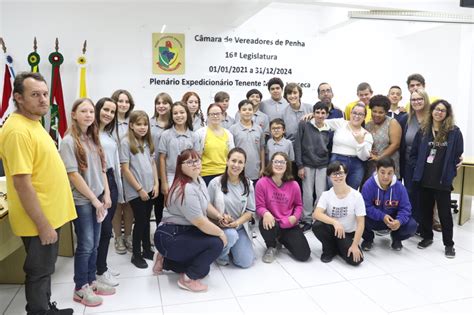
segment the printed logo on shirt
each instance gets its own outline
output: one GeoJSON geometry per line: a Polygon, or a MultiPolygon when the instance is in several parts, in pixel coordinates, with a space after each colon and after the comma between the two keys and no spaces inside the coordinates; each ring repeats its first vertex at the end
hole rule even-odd
{"type": "Polygon", "coordinates": [[[348,212],[348,207],[346,206],[342,206],[344,207],[332,207],[330,216],[335,218],[339,218],[347,216],[348,212]]]}
{"type": "Polygon", "coordinates": [[[447,141],[443,142],[439,142],[431,141],[428,143],[429,147],[447,147],[447,141]]]}

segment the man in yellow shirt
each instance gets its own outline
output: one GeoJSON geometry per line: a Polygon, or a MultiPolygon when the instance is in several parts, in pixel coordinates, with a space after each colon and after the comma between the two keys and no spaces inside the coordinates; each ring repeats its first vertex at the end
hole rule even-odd
{"type": "Polygon", "coordinates": [[[353,107],[358,103],[363,103],[365,106],[367,115],[366,115],[365,119],[365,123],[368,123],[371,119],[371,111],[369,107],[369,102],[373,94],[373,91],[369,83],[365,82],[363,82],[358,85],[357,90],[357,95],[359,99],[359,100],[350,103],[346,106],[345,111],[345,119],[348,120],[350,119],[350,114],[352,110],[353,107]]]}
{"type": "Polygon", "coordinates": [[[25,285],[25,292],[27,304],[25,308],[28,314],[72,314],[72,309],[57,310],[55,302],[50,303],[51,289],[51,276],[54,272],[59,247],[58,236],[60,227],[66,223],[76,218],[74,203],[65,167],[52,139],[42,126],[40,120],[49,110],[49,92],[45,79],[38,73],[30,73],[24,72],[17,75],[14,82],[13,96],[16,109],[3,126],[0,136],[0,156],[3,161],[7,182],[9,218],[13,232],[22,238],[27,253],[24,268],[26,274],[25,285]]]}

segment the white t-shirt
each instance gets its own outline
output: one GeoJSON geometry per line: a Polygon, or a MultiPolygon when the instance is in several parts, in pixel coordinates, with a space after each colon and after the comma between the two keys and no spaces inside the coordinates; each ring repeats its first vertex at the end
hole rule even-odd
{"type": "Polygon", "coordinates": [[[351,188],[351,190],[345,198],[339,199],[336,195],[333,187],[330,190],[323,192],[318,202],[317,207],[325,209],[325,213],[330,217],[335,218],[342,224],[346,233],[350,233],[356,231],[356,216],[366,216],[366,211],[364,201],[362,195],[357,191],[351,188]]]}
{"type": "Polygon", "coordinates": [[[363,143],[358,143],[354,137],[351,130],[349,126],[349,122],[342,118],[336,119],[329,119],[325,120],[326,125],[331,129],[334,130],[333,144],[332,153],[349,156],[357,156],[360,160],[365,161],[370,157],[370,152],[372,148],[373,138],[370,132],[366,132],[363,143]]]}

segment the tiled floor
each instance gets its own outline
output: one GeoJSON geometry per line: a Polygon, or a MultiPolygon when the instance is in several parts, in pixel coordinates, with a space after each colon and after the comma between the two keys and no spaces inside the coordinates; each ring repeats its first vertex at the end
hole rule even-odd
{"type": "MultiPolygon", "coordinates": [[[[76,314],[261,314],[322,314],[326,313],[407,314],[474,314],[473,287],[474,245],[474,219],[461,227],[455,225],[456,259],[445,259],[440,233],[436,233],[434,245],[424,250],[416,249],[418,237],[405,241],[401,253],[390,250],[390,240],[388,236],[376,237],[374,248],[359,267],[348,266],[339,258],[328,264],[324,264],[319,260],[321,246],[312,233],[306,234],[312,249],[312,258],[306,263],[295,262],[284,249],[273,264],[264,264],[260,259],[264,251],[263,240],[259,237],[255,242],[258,259],[250,269],[242,270],[232,266],[222,267],[213,264],[210,274],[204,281],[210,286],[207,293],[192,293],[179,289],[176,284],[178,276],[169,272],[157,277],[152,275],[151,268],[139,270],[129,262],[130,255],[115,255],[112,246],[108,264],[121,273],[116,295],[104,298],[104,305],[94,308],[88,308],[72,301],[72,278],[73,258],[59,258],[53,280],[53,299],[62,307],[73,307],[76,314]]],[[[0,285],[0,310],[5,314],[24,314],[25,299],[23,285],[0,285]]]]}

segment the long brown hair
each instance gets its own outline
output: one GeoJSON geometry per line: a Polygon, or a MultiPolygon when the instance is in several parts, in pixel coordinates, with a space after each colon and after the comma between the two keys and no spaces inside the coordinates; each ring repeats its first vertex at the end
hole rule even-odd
{"type": "Polygon", "coordinates": [[[289,181],[294,180],[292,173],[291,161],[290,160],[287,154],[283,152],[277,152],[272,155],[272,156],[270,160],[263,173],[264,176],[272,177],[274,173],[273,172],[273,161],[276,156],[280,156],[284,158],[286,162],[286,169],[282,177],[282,182],[286,182],[289,181]]]}
{"type": "MultiPolygon", "coordinates": [[[[126,95],[129,101],[130,106],[128,110],[125,114],[125,118],[128,118],[130,114],[134,109],[135,105],[135,103],[131,94],[131,93],[126,90],[122,89],[121,89],[114,91],[111,97],[118,105],[119,96],[122,94],[126,95]]],[[[118,111],[118,106],[117,108],[117,113],[118,111]]]]}
{"type": "Polygon", "coordinates": [[[429,109],[429,114],[423,122],[421,126],[423,132],[425,136],[432,132],[433,122],[433,112],[436,107],[440,104],[446,106],[446,116],[441,125],[437,133],[434,138],[434,141],[440,143],[445,142],[447,139],[449,131],[453,130],[455,125],[454,120],[452,108],[451,104],[445,100],[442,99],[434,101],[430,106],[429,109]]]}
{"type": "Polygon", "coordinates": [[[148,145],[150,149],[150,154],[153,154],[155,149],[151,134],[150,127],[150,122],[147,113],[141,110],[138,110],[131,112],[129,118],[128,135],[130,150],[133,155],[137,154],[139,152],[144,153],[144,146],[138,145],[140,144],[139,140],[132,129],[132,125],[136,123],[141,120],[145,120],[148,126],[148,130],[143,139],[144,143],[148,145]]]}
{"type": "MultiPolygon", "coordinates": [[[[91,140],[94,145],[95,146],[90,148],[90,149],[98,152],[100,158],[103,171],[106,169],[106,164],[104,154],[99,138],[99,132],[98,123],[96,120],[88,127],[85,135],[82,132],[76,120],[71,118],[71,125],[68,131],[74,141],[74,150],[79,169],[83,173],[88,167],[86,152],[80,140],[82,135],[91,140]]],[[[74,101],[72,106],[71,115],[76,112],[79,106],[84,103],[89,103],[95,109],[94,103],[91,99],[87,98],[81,98],[74,101]]]]}
{"type": "Polygon", "coordinates": [[[164,102],[169,104],[171,109],[171,106],[173,103],[171,96],[168,93],[162,92],[155,97],[154,104],[154,114],[152,117],[153,119],[157,119],[159,117],[159,113],[157,112],[156,107],[157,104],[160,99],[164,102]]]}
{"type": "Polygon", "coordinates": [[[195,159],[200,159],[198,152],[193,149],[185,149],[178,155],[176,163],[176,169],[174,179],[169,191],[166,203],[167,207],[168,206],[175,192],[177,195],[175,200],[181,199],[181,204],[183,204],[185,195],[185,186],[192,181],[192,178],[186,175],[182,170],[182,165],[184,161],[190,158],[195,159]]]}
{"type": "MultiPolygon", "coordinates": [[[[201,118],[201,126],[204,127],[204,116],[201,107],[201,100],[199,96],[196,92],[189,91],[184,94],[181,101],[187,106],[187,102],[191,96],[195,96],[197,98],[198,102],[198,109],[194,115],[195,115],[201,118]]],[[[194,121],[194,117],[191,117],[191,120],[194,121]]]]}
{"type": "MultiPolygon", "coordinates": [[[[249,194],[249,181],[245,175],[245,163],[244,167],[239,175],[239,179],[242,183],[244,187],[244,191],[242,195],[243,196],[248,196],[249,194]]],[[[227,164],[224,172],[221,178],[221,191],[225,194],[227,194],[229,190],[228,189],[228,184],[229,176],[228,171],[228,167],[227,164]]],[[[246,153],[242,148],[238,147],[234,147],[234,148],[230,150],[227,156],[227,161],[231,159],[232,154],[237,153],[241,153],[244,157],[244,164],[245,162],[246,164],[247,157],[246,153]]]]}

